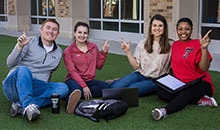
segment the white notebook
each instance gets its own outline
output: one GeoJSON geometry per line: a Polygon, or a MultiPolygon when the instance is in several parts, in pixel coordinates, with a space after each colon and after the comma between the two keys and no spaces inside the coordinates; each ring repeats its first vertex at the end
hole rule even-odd
{"type": "Polygon", "coordinates": [[[165,75],[158,78],[153,81],[159,85],[159,86],[163,88],[169,92],[173,93],[174,92],[178,91],[185,88],[189,86],[191,86],[197,83],[203,79],[201,78],[203,78],[207,75],[201,76],[203,77],[197,78],[198,79],[192,81],[188,83],[185,83],[176,78],[175,77],[168,74],[169,75],[165,75]]]}

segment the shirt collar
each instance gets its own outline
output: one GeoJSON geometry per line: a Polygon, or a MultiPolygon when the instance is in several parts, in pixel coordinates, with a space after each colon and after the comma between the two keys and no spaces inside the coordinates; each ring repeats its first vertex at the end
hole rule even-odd
{"type": "MultiPolygon", "coordinates": [[[[43,45],[41,38],[41,36],[39,36],[39,41],[38,45],[43,48],[44,48],[43,45]]],[[[53,51],[58,48],[55,41],[54,40],[53,45],[54,45],[52,51],[53,51]]]]}

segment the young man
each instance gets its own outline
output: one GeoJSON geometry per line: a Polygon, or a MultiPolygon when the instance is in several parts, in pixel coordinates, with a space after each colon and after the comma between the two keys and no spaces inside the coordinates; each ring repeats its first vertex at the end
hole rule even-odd
{"type": "Polygon", "coordinates": [[[3,83],[3,90],[5,95],[8,100],[12,102],[10,113],[11,117],[14,117],[20,114],[27,116],[28,120],[31,121],[38,119],[40,115],[40,111],[39,108],[49,105],[51,102],[50,97],[52,93],[60,94],[61,99],[66,97],[68,93],[68,88],[66,84],[62,83],[49,83],[51,76],[52,72],[56,70],[62,58],[62,49],[55,43],[55,39],[56,39],[59,33],[59,23],[52,19],[48,19],[42,23],[40,30],[41,35],[38,37],[34,37],[26,38],[26,31],[24,28],[24,33],[17,39],[17,43],[15,47],[7,59],[7,66],[11,69],[8,75],[3,83]]]}

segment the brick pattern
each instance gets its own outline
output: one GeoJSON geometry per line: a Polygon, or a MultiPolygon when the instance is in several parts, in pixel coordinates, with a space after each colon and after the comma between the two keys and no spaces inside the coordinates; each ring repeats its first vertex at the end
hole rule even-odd
{"type": "Polygon", "coordinates": [[[58,17],[68,17],[69,16],[68,12],[69,14],[69,4],[68,0],[59,0],[58,3],[58,17]]]}
{"type": "Polygon", "coordinates": [[[164,16],[168,22],[171,22],[172,20],[173,2],[173,0],[150,0],[150,19],[153,15],[158,14],[160,14],[164,16]]]}
{"type": "Polygon", "coordinates": [[[8,0],[8,10],[7,8],[8,12],[8,15],[15,15],[15,0],[8,0]]]}

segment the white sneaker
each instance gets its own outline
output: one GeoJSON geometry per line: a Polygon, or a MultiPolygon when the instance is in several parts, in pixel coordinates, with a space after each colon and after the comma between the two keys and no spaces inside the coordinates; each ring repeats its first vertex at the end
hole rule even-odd
{"type": "Polygon", "coordinates": [[[165,117],[166,117],[167,113],[166,114],[166,109],[165,108],[161,108],[159,109],[157,108],[152,111],[152,116],[154,120],[159,120],[165,117]]]}
{"type": "Polygon", "coordinates": [[[40,114],[40,112],[37,105],[35,104],[31,104],[29,105],[25,108],[24,112],[27,117],[29,121],[33,121],[39,118],[40,114]]]}
{"type": "Polygon", "coordinates": [[[201,103],[197,105],[202,106],[204,106],[217,107],[218,105],[216,101],[213,97],[210,97],[205,95],[201,100],[201,103]]]}

